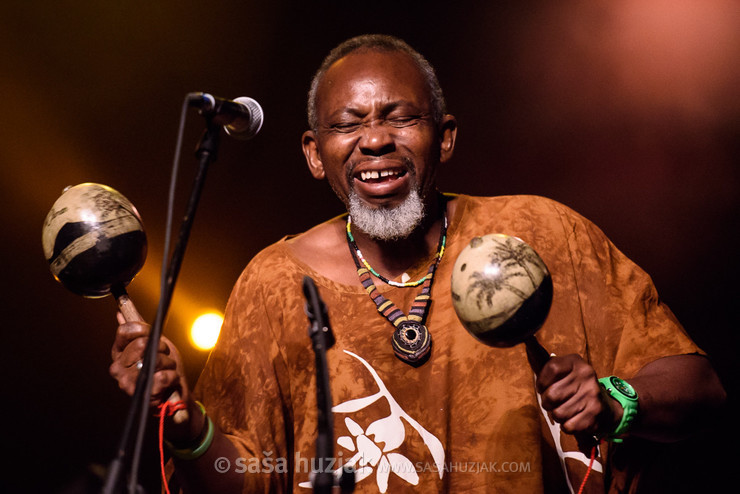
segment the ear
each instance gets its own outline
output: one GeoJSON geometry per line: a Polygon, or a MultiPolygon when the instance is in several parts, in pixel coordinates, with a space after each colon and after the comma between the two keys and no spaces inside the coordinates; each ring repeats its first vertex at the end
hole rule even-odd
{"type": "Polygon", "coordinates": [[[443,117],[439,127],[440,143],[440,162],[443,163],[449,160],[452,156],[454,151],[457,131],[457,125],[455,117],[449,114],[443,115],[443,117]]]}
{"type": "Polygon", "coordinates": [[[318,147],[317,137],[314,131],[305,131],[302,137],[302,149],[310,171],[313,177],[317,179],[325,179],[325,174],[318,147]]]}

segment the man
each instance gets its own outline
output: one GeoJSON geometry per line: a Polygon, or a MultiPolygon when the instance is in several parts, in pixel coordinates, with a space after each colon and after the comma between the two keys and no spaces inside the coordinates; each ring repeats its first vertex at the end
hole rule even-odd
{"type": "MultiPolygon", "coordinates": [[[[175,474],[188,492],[310,491],[310,459],[314,457],[317,425],[315,373],[301,284],[304,275],[313,278],[326,305],[337,344],[327,352],[335,426],[337,464],[355,467],[358,492],[569,492],[585,483],[585,492],[628,490],[631,477],[607,462],[617,448],[580,446],[575,438],[675,440],[687,435],[724,401],[724,391],[710,365],[657,296],[649,277],[622,255],[594,225],[560,204],[538,197],[475,198],[440,194],[436,188],[436,168],[452,158],[457,130],[456,120],[445,112],[441,91],[431,66],[401,40],[383,36],[361,36],[341,44],[327,58],[314,79],[309,97],[309,130],[302,137],[303,150],[313,177],[326,179],[350,212],[268,247],[251,261],[233,290],[221,335],[193,394],[189,391],[178,354],[169,341],[162,340],[152,404],[159,405],[176,389],[186,403],[189,419],[179,424],[168,418],[164,432],[174,458],[175,474]],[[554,355],[535,378],[522,344],[501,350],[480,344],[464,330],[453,311],[449,281],[455,259],[473,237],[499,232],[524,239],[542,256],[553,277],[554,295],[549,317],[537,336],[554,355]]],[[[142,324],[121,322],[113,351],[112,375],[131,394],[148,329],[142,324]]]]}

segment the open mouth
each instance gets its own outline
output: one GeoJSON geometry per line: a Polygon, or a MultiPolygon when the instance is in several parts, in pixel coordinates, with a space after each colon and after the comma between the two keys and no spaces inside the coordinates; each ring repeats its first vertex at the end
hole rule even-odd
{"type": "Polygon", "coordinates": [[[353,166],[349,174],[350,184],[364,201],[372,202],[380,200],[384,203],[395,198],[402,198],[408,193],[413,183],[413,167],[403,159],[384,158],[375,160],[367,160],[353,166]]]}
{"type": "Polygon", "coordinates": [[[407,175],[407,170],[399,168],[394,169],[368,170],[359,172],[354,175],[354,178],[366,184],[375,184],[392,181],[407,175]]]}

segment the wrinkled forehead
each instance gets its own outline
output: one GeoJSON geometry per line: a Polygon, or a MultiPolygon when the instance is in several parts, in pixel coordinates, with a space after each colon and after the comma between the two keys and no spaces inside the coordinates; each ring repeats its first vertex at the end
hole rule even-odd
{"type": "Polygon", "coordinates": [[[317,108],[319,116],[348,105],[369,104],[399,100],[410,102],[424,109],[431,109],[431,92],[427,86],[424,74],[410,55],[397,51],[362,50],[353,52],[338,60],[327,70],[319,84],[317,95],[317,108]]]}

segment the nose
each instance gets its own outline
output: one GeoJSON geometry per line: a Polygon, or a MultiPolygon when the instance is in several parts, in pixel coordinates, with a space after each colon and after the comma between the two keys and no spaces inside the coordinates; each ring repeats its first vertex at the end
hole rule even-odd
{"type": "Polygon", "coordinates": [[[375,121],[364,124],[362,130],[362,134],[358,144],[360,149],[363,154],[374,156],[379,156],[387,154],[395,150],[395,144],[393,136],[389,128],[380,121],[375,121]]]}

